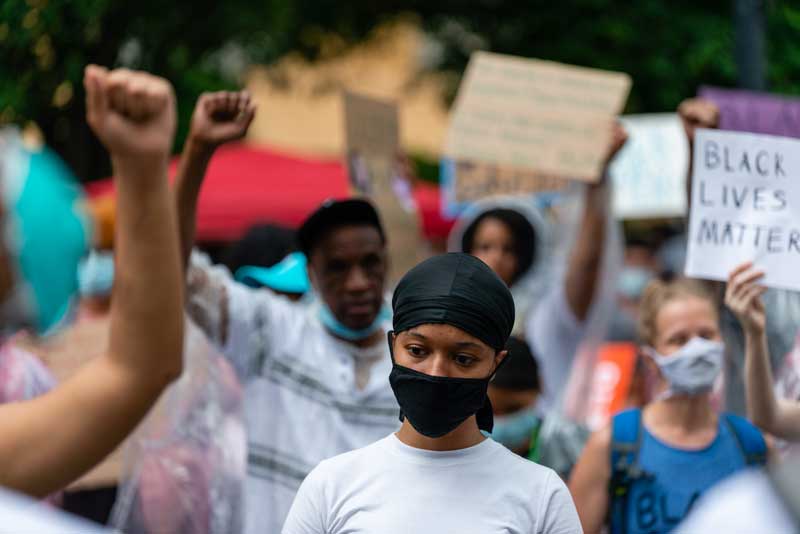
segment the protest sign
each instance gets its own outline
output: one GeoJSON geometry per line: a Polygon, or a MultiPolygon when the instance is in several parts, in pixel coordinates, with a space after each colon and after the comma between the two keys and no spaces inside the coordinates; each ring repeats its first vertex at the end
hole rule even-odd
{"type": "Polygon", "coordinates": [[[686,175],[688,163],[688,153],[686,139],[680,120],[674,112],[662,114],[630,115],[620,118],[628,134],[628,141],[615,158],[609,170],[614,185],[612,198],[613,212],[617,218],[634,219],[669,217],[683,217],[686,212],[686,175]]]}
{"type": "MultiPolygon", "coordinates": [[[[472,56],[454,105],[444,154],[455,160],[493,164],[504,168],[523,169],[543,176],[590,181],[598,180],[610,136],[613,118],[622,111],[630,88],[630,78],[625,74],[571,66],[550,62],[476,51],[472,56]]],[[[497,193],[491,186],[472,195],[483,196],[497,193]]],[[[522,180],[519,187],[526,187],[526,181],[522,180]]],[[[531,192],[525,189],[515,193],[531,192]]]]}
{"type": "Polygon", "coordinates": [[[686,272],[687,276],[726,281],[730,272],[741,263],[751,261],[765,273],[765,286],[796,290],[800,289],[800,220],[800,140],[765,135],[702,129],[695,134],[695,161],[692,185],[688,254],[686,272]]]}
{"type": "Polygon", "coordinates": [[[440,163],[441,212],[447,218],[456,218],[466,210],[472,203],[488,196],[519,195],[520,190],[526,191],[526,194],[535,195],[538,204],[548,205],[570,186],[570,182],[556,178],[539,180],[538,175],[525,171],[503,168],[493,165],[461,161],[457,162],[444,157],[440,163]],[[484,185],[489,183],[495,194],[480,196],[470,193],[470,186],[478,182],[478,189],[484,191],[484,185]],[[525,188],[512,187],[524,180],[532,180],[525,188]]]}
{"type": "Polygon", "coordinates": [[[400,158],[398,113],[396,104],[353,93],[344,92],[345,129],[348,167],[351,183],[358,194],[369,196],[378,210],[387,235],[392,236],[388,241],[391,271],[389,277],[395,283],[412,267],[418,263],[418,252],[420,248],[420,223],[407,174],[400,158]]]}
{"type": "Polygon", "coordinates": [[[699,89],[699,96],[713,101],[720,109],[720,129],[777,135],[787,137],[800,138],[800,99],[779,96],[768,93],[726,89],[704,86],[699,89]]]}
{"type": "Polygon", "coordinates": [[[397,104],[373,98],[363,95],[345,91],[343,95],[345,122],[346,149],[349,155],[355,152],[368,157],[395,158],[399,147],[399,125],[397,104]]]}

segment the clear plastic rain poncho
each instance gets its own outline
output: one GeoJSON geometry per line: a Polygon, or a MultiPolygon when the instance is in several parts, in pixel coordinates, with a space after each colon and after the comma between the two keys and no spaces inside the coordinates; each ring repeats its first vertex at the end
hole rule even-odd
{"type": "Polygon", "coordinates": [[[242,389],[231,366],[211,348],[197,327],[187,321],[184,368],[182,378],[168,389],[157,405],[130,439],[126,448],[122,478],[112,516],[112,526],[128,534],[236,534],[241,531],[243,518],[243,487],[246,471],[246,442],[242,408],[242,389]]]}
{"type": "MultiPolygon", "coordinates": [[[[536,233],[536,255],[530,268],[511,287],[517,309],[517,320],[513,335],[520,335],[524,329],[527,319],[554,288],[564,286],[569,256],[581,225],[584,202],[585,185],[574,184],[564,193],[529,196],[488,198],[469,207],[459,219],[448,240],[448,251],[460,251],[464,232],[482,213],[497,208],[513,209],[526,217],[536,233]]],[[[613,219],[609,200],[606,239],[603,253],[602,266],[594,300],[587,318],[583,324],[583,334],[570,368],[558,382],[545,383],[544,387],[558,393],[558,398],[553,411],[563,413],[570,420],[583,424],[587,416],[589,392],[599,350],[605,340],[616,301],[616,281],[622,264],[623,244],[621,226],[613,219]]],[[[540,360],[554,355],[539,354],[540,360]]],[[[607,187],[610,196],[611,183],[607,187]]]]}

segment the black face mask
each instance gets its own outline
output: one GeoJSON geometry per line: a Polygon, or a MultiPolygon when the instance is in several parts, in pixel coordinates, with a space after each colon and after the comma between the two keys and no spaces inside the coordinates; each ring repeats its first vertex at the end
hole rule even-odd
{"type": "Polygon", "coordinates": [[[478,428],[490,433],[493,428],[493,418],[492,407],[487,394],[488,385],[494,373],[482,379],[443,377],[427,375],[396,364],[394,360],[392,341],[392,332],[389,336],[390,350],[392,354],[393,366],[389,379],[390,385],[401,408],[400,421],[407,417],[412,426],[421,434],[430,438],[438,438],[451,432],[472,415],[477,414],[478,428]]]}

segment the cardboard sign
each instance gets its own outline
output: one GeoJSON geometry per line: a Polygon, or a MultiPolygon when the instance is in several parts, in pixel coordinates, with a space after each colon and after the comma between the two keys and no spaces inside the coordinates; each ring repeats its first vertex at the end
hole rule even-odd
{"type": "Polygon", "coordinates": [[[764,285],[793,290],[800,290],[800,277],[796,276],[800,268],[800,141],[782,137],[712,130],[698,130],[695,139],[695,161],[692,188],[688,254],[686,272],[687,276],[725,281],[732,269],[749,260],[765,273],[764,285]]]}
{"type": "Polygon", "coordinates": [[[596,181],[601,171],[602,161],[610,136],[613,117],[622,111],[631,85],[630,78],[625,74],[571,66],[550,62],[476,51],[472,56],[454,105],[444,154],[455,160],[486,163],[569,179],[596,181]]]}
{"type": "Polygon", "coordinates": [[[768,93],[726,89],[704,86],[699,89],[699,96],[713,101],[720,109],[720,129],[738,131],[767,134],[789,137],[800,138],[800,99],[779,96],[768,93]]]}
{"type": "Polygon", "coordinates": [[[357,194],[369,196],[377,208],[387,235],[391,270],[389,277],[391,282],[396,282],[412,267],[417,264],[420,245],[420,226],[418,214],[411,193],[410,185],[398,158],[399,150],[399,124],[396,104],[385,102],[361,95],[344,92],[345,127],[348,167],[351,183],[357,194]]]}
{"type": "Polygon", "coordinates": [[[688,150],[685,134],[679,118],[674,112],[662,114],[630,115],[620,118],[628,134],[628,141],[613,161],[609,171],[614,184],[612,202],[614,216],[624,219],[637,219],[671,217],[683,217],[686,213],[686,176],[688,165],[688,150]]]}
{"type": "Polygon", "coordinates": [[[395,158],[398,152],[399,142],[399,125],[397,104],[384,101],[358,94],[345,91],[343,94],[345,123],[346,146],[348,154],[356,152],[366,157],[395,158]]]}
{"type": "Polygon", "coordinates": [[[494,164],[466,161],[454,161],[454,193],[455,201],[459,203],[474,201],[491,196],[516,194],[522,191],[533,194],[548,191],[559,191],[564,189],[570,184],[557,176],[539,172],[501,166],[494,164]]]}

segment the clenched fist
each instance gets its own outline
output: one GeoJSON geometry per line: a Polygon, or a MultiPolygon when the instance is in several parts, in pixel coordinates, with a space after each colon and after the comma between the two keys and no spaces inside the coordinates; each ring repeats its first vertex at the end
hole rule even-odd
{"type": "Polygon", "coordinates": [[[171,151],[176,125],[175,100],[171,85],[164,79],[142,72],[120,69],[110,71],[101,67],[90,65],[85,69],[84,82],[86,93],[87,121],[92,129],[114,158],[125,159],[155,157],[167,158],[171,151]]]}
{"type": "Polygon", "coordinates": [[[190,140],[205,148],[213,149],[226,142],[243,138],[247,131],[255,115],[255,105],[246,91],[238,92],[225,92],[205,93],[200,96],[196,104],[192,117],[189,136],[190,140]]]}
{"type": "Polygon", "coordinates": [[[678,108],[678,113],[680,117],[691,148],[693,145],[695,132],[697,128],[709,128],[714,129],[719,127],[719,109],[717,105],[709,100],[700,98],[691,98],[683,101],[678,108]]]}

